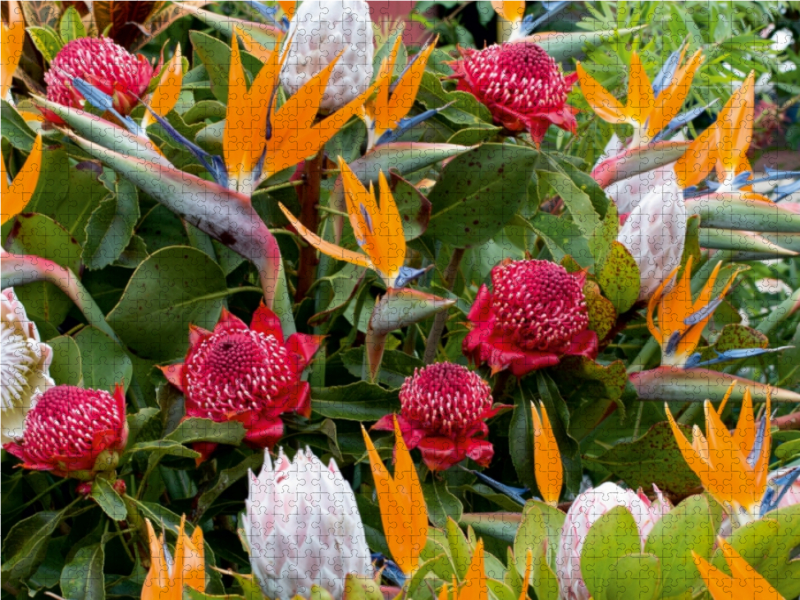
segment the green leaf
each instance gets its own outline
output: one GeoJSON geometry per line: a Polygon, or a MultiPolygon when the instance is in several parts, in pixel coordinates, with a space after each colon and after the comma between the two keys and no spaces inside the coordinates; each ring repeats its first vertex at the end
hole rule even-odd
{"type": "Polygon", "coordinates": [[[29,576],[44,559],[51,535],[62,520],[67,509],[60,511],[42,511],[14,524],[4,539],[3,554],[6,559],[2,566],[3,579],[11,582],[23,580],[29,576]]]}
{"type": "Polygon", "coordinates": [[[446,523],[445,529],[451,558],[456,569],[456,574],[459,581],[463,581],[469,567],[472,556],[472,551],[468,541],[464,534],[458,525],[453,519],[448,517],[446,523]]]}
{"type": "Polygon", "coordinates": [[[83,261],[89,269],[100,269],[117,260],[128,245],[140,215],[137,190],[133,185],[122,177],[118,177],[114,185],[116,194],[102,201],[92,213],[85,227],[86,239],[83,249],[83,261]]]}
{"type": "Polygon", "coordinates": [[[755,329],[738,324],[727,324],[722,330],[714,345],[715,349],[720,352],[736,349],[751,348],[767,348],[769,344],[769,340],[767,336],[755,329]]]}
{"type": "Polygon", "coordinates": [[[441,108],[450,103],[452,105],[440,111],[437,118],[443,118],[457,128],[469,127],[473,128],[488,127],[494,128],[491,114],[488,108],[482,104],[470,93],[463,91],[446,92],[437,76],[425,70],[416,99],[428,109],[441,108]]]}
{"type": "Polygon", "coordinates": [[[708,500],[703,495],[696,495],[688,498],[679,504],[657,522],[648,536],[644,551],[657,556],[661,564],[663,595],[667,597],[675,596],[691,589],[700,576],[692,557],[693,551],[705,559],[710,558],[715,541],[715,527],[708,500]]]}
{"type": "MultiPolygon", "coordinates": [[[[6,245],[8,251],[17,254],[30,254],[51,260],[61,266],[71,269],[73,273],[78,273],[80,266],[80,247],[77,242],[62,225],[45,215],[25,213],[17,216],[6,245]]],[[[31,318],[48,322],[56,326],[60,325],[72,306],[72,301],[52,283],[39,281],[16,288],[16,293],[20,301],[25,305],[27,313],[31,318]]]]}
{"type": "Polygon", "coordinates": [[[238,445],[246,433],[243,425],[236,421],[231,421],[219,423],[210,419],[191,417],[181,422],[175,431],[166,436],[165,440],[175,441],[184,444],[201,441],[233,445],[238,445]]]}
{"type": "Polygon", "coordinates": [[[438,182],[429,197],[434,208],[429,223],[427,234],[438,241],[462,248],[477,245],[489,239],[499,231],[512,219],[527,196],[526,184],[539,155],[536,151],[526,147],[500,144],[485,144],[458,156],[447,163],[438,182]]]}
{"type": "Polygon", "coordinates": [[[136,269],[128,283],[120,301],[107,317],[108,322],[130,349],[138,355],[156,360],[169,360],[184,355],[188,347],[189,323],[211,330],[216,323],[228,291],[223,272],[217,264],[203,252],[189,247],[177,246],[166,248],[154,253],[136,269]]]}
{"type": "Polygon", "coordinates": [[[53,359],[49,369],[50,375],[57,385],[66,385],[81,386],[81,381],[83,377],[81,355],[80,348],[73,338],[66,336],[58,336],[47,341],[48,345],[53,349],[53,359]]]}
{"type": "Polygon", "coordinates": [[[152,440],[138,443],[131,447],[129,452],[133,453],[140,452],[148,452],[148,460],[152,463],[156,463],[165,456],[172,456],[180,458],[188,458],[195,459],[201,457],[200,453],[190,449],[179,442],[171,440],[152,440]]]}
{"type": "Polygon", "coordinates": [[[581,574],[588,590],[595,600],[605,600],[610,579],[614,576],[612,568],[618,560],[626,555],[641,552],[641,542],[635,520],[626,507],[617,506],[599,518],[589,530],[580,558],[581,574]]]}
{"type": "Polygon", "coordinates": [[[540,212],[530,222],[531,227],[541,238],[556,263],[561,263],[565,256],[571,256],[583,268],[593,265],[593,258],[586,238],[575,223],[564,218],[540,212]]]}
{"type": "Polygon", "coordinates": [[[113,488],[112,484],[102,477],[97,477],[94,481],[92,487],[91,496],[101,507],[108,517],[115,521],[121,521],[126,519],[127,515],[127,509],[124,501],[117,491],[113,488]]]}
{"type": "Polygon", "coordinates": [[[222,470],[217,478],[216,482],[209,488],[204,491],[197,500],[197,504],[195,510],[196,520],[198,520],[222,493],[232,485],[247,474],[249,470],[256,470],[262,466],[264,458],[264,453],[258,452],[249,456],[235,466],[222,470]]]}
{"type": "Polygon", "coordinates": [[[93,544],[79,548],[72,558],[65,566],[61,574],[60,583],[62,594],[71,600],[105,600],[105,582],[103,573],[105,560],[104,539],[103,542],[93,544]]]}
{"type": "Polygon", "coordinates": [[[86,37],[86,32],[85,27],[77,10],[74,6],[69,6],[62,16],[60,24],[60,32],[61,38],[65,44],[76,39],[86,37]]]}
{"type": "Polygon", "coordinates": [[[598,275],[598,282],[604,294],[613,304],[619,315],[628,311],[637,300],[640,289],[640,274],[636,261],[624,245],[615,241],[612,245],[601,270],[598,275]]]}
{"type": "Polygon", "coordinates": [[[430,520],[435,527],[445,527],[447,524],[447,519],[451,518],[456,521],[460,521],[463,511],[463,506],[456,496],[451,493],[448,489],[445,481],[434,478],[429,482],[423,483],[422,487],[430,520]]]}
{"type": "Polygon", "coordinates": [[[701,224],[703,228],[711,227],[715,228],[774,233],[800,233],[800,216],[779,204],[757,200],[744,200],[737,192],[733,194],[713,194],[686,201],[688,213],[701,216],[701,224]]]}
{"type": "Polygon", "coordinates": [[[578,186],[568,174],[554,162],[550,161],[551,165],[558,171],[541,170],[536,172],[542,185],[547,183],[563,201],[573,220],[584,237],[588,239],[594,235],[601,223],[600,217],[597,213],[590,197],[585,190],[578,186]]]}
{"type": "Polygon", "coordinates": [[[458,523],[463,527],[470,527],[480,536],[490,536],[507,543],[512,543],[522,520],[522,513],[500,512],[494,512],[492,513],[464,513],[458,523]]]}
{"type": "Polygon", "coordinates": [[[406,242],[421,236],[427,228],[432,208],[429,200],[410,183],[399,175],[395,170],[389,172],[389,184],[403,223],[403,231],[406,242]]]}
{"type": "Polygon", "coordinates": [[[606,600],[627,600],[632,597],[641,600],[654,600],[660,597],[662,568],[657,557],[651,554],[631,554],[621,558],[610,567],[608,584],[605,595],[606,600]]]}
{"type": "Polygon", "coordinates": [[[31,26],[26,29],[36,47],[47,62],[52,62],[55,57],[64,45],[58,35],[54,30],[49,27],[41,27],[31,26]]]}
{"type": "Polygon", "coordinates": [[[130,385],[133,371],[131,360],[120,346],[99,329],[90,326],[81,330],[74,338],[80,350],[82,373],[84,386],[89,388],[106,390],[113,393],[116,384],[120,384],[126,389],[130,385]]]}
{"type": "MultiPolygon", "coordinates": [[[[654,425],[642,436],[633,441],[620,443],[596,458],[586,457],[588,461],[602,465],[624,481],[630,487],[634,489],[641,487],[648,490],[654,483],[661,490],[679,494],[686,494],[700,485],[700,481],[683,459],[668,422],[661,422],[654,425]]],[[[690,439],[691,427],[679,426],[690,439]]]]}
{"type": "MultiPolygon", "coordinates": [[[[2,136],[6,138],[11,142],[13,146],[27,152],[32,150],[36,136],[16,109],[3,99],[0,103],[0,117],[2,136]]],[[[43,156],[48,153],[43,151],[43,156]]],[[[44,174],[43,170],[39,173],[44,174]]]]}
{"type": "Polygon", "coordinates": [[[496,127],[480,127],[478,128],[469,128],[461,129],[452,135],[446,142],[450,144],[457,144],[467,146],[472,146],[477,145],[491,138],[503,129],[496,127]]]}
{"type": "Polygon", "coordinates": [[[385,415],[401,411],[396,390],[387,390],[379,386],[364,381],[360,381],[349,385],[324,388],[312,388],[311,395],[312,410],[323,417],[356,421],[376,421],[385,415]]]}
{"type": "Polygon", "coordinates": [[[584,285],[583,291],[587,304],[589,320],[589,329],[596,332],[599,340],[603,340],[616,324],[617,320],[617,312],[612,302],[603,296],[597,283],[591,280],[587,279],[584,285]]]}
{"type": "MultiPolygon", "coordinates": [[[[419,359],[397,350],[385,350],[378,376],[378,382],[394,388],[399,388],[408,376],[413,375],[415,369],[424,367],[424,363],[419,359]]],[[[352,348],[342,353],[341,358],[346,369],[354,376],[360,378],[363,371],[364,352],[366,348],[362,347],[352,348]]]]}
{"type": "MultiPolygon", "coordinates": [[[[227,104],[228,98],[228,77],[231,54],[230,45],[201,31],[193,30],[188,33],[193,48],[206,68],[211,82],[211,91],[220,102],[227,104]]],[[[259,71],[262,65],[259,61],[240,48],[243,66],[253,76],[259,71]]]]}
{"type": "Polygon", "coordinates": [[[520,393],[515,394],[515,407],[510,422],[508,436],[511,459],[520,482],[530,489],[538,490],[534,474],[534,457],[531,408],[530,404],[532,397],[527,394],[523,394],[520,389],[520,393]]]}

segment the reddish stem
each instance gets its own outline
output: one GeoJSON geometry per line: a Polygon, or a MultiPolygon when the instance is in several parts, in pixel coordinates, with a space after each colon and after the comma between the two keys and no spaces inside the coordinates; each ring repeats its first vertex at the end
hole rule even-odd
{"type": "MultiPolygon", "coordinates": [[[[312,232],[317,233],[319,228],[320,220],[318,207],[320,200],[322,169],[325,157],[323,149],[311,159],[305,162],[303,173],[303,185],[298,188],[298,194],[301,205],[301,222],[312,232]]],[[[294,300],[298,302],[305,298],[315,280],[316,268],[319,262],[316,249],[307,243],[301,246],[298,269],[298,281],[294,300]]]]}

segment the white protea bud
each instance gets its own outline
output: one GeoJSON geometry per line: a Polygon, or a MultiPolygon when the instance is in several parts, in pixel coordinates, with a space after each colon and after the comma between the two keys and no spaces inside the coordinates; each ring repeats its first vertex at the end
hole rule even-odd
{"type": "Polygon", "coordinates": [[[344,593],[345,577],[350,572],[362,577],[371,575],[372,567],[364,530],[353,492],[332,459],[327,467],[307,448],[298,452],[291,462],[280,449],[274,466],[267,450],[261,473],[257,478],[249,472],[249,491],[243,528],[249,544],[252,571],[265,595],[272,600],[290,600],[297,595],[308,599],[312,585],[317,585],[328,591],[335,600],[341,600],[344,593]]]}
{"type": "Polygon", "coordinates": [[[667,177],[664,183],[647,193],[628,216],[618,235],[618,239],[631,253],[636,261],[640,271],[640,289],[639,300],[647,300],[663,281],[681,261],[684,249],[688,214],[682,191],[674,178],[667,177]]]}
{"type": "Polygon", "coordinates": [[[41,341],[36,325],[28,319],[24,306],[18,300],[12,288],[8,288],[0,293],[0,339],[2,355],[0,361],[0,392],[2,415],[2,431],[0,438],[3,445],[22,436],[24,419],[41,394],[55,385],[49,374],[49,367],[54,355],[51,347],[41,341]]]}
{"type": "Polygon", "coordinates": [[[299,7],[291,22],[287,38],[291,40],[291,45],[284,69],[281,74],[281,83],[290,94],[294,94],[315,75],[324,69],[344,50],[329,79],[320,108],[321,111],[332,112],[343,106],[367,90],[373,75],[373,26],[365,0],[305,0],[299,7]]]}
{"type": "Polygon", "coordinates": [[[647,537],[657,522],[672,509],[671,505],[654,486],[658,499],[651,502],[641,490],[637,493],[622,488],[613,483],[609,482],[580,494],[570,507],[564,522],[557,557],[557,574],[560,586],[560,599],[565,600],[589,600],[590,595],[581,575],[580,562],[581,553],[590,528],[601,517],[615,507],[622,506],[628,509],[637,525],[643,550],[647,537]]]}

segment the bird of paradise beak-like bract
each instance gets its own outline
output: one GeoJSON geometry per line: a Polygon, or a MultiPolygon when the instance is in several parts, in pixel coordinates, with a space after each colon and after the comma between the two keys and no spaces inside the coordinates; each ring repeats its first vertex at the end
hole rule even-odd
{"type": "Polygon", "coordinates": [[[739,271],[733,271],[717,298],[711,299],[715,284],[723,262],[717,264],[696,300],[692,302],[691,283],[691,270],[693,260],[691,256],[686,264],[682,276],[672,283],[681,266],[676,267],[661,283],[650,298],[647,311],[647,324],[651,333],[661,346],[662,352],[662,366],[684,367],[700,341],[703,330],[732,284],[739,271]],[[654,321],[656,307],[658,307],[658,325],[654,321]],[[664,292],[671,283],[672,288],[664,292]]]}
{"type": "Polygon", "coordinates": [[[563,469],[560,453],[549,417],[543,403],[540,404],[541,418],[536,406],[532,401],[531,408],[534,437],[534,472],[537,485],[544,501],[553,506],[557,505],[563,484],[563,469]]]}
{"type": "Polygon", "coordinates": [[[692,550],[693,560],[704,581],[713,600],[728,600],[734,598],[745,600],[784,600],[777,590],[742,557],[723,537],[717,537],[718,545],[733,576],[730,576],[711,564],[692,550]]]}
{"type": "Polygon", "coordinates": [[[759,423],[755,422],[751,392],[746,387],[736,430],[731,434],[720,418],[736,382],[727,391],[718,410],[714,410],[710,401],[705,401],[706,435],[702,434],[698,426],[694,426],[691,443],[683,434],[666,405],[666,413],[679,448],[688,465],[700,479],[706,491],[731,513],[732,518],[743,524],[759,517],[761,501],[767,489],[771,440],[770,425],[771,394],[767,392],[765,418],[759,423]]]}
{"type": "Polygon", "coordinates": [[[295,229],[307,242],[326,255],[360,266],[372,269],[378,273],[388,288],[402,288],[410,279],[422,273],[404,267],[406,252],[406,241],[404,236],[401,216],[383,172],[379,173],[379,205],[372,183],[368,191],[341,157],[339,162],[349,217],[357,242],[364,253],[348,250],[326,241],[308,229],[280,203],[280,208],[295,229]]]}

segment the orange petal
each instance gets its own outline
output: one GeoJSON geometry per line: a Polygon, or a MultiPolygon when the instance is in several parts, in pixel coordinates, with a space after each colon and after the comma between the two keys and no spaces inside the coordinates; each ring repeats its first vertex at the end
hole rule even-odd
{"type": "Polygon", "coordinates": [[[686,66],[678,70],[671,84],[659,94],[655,101],[653,110],[650,115],[648,122],[648,136],[652,138],[662,131],[679,112],[690,90],[694,75],[702,63],[702,49],[696,51],[686,66]]]}
{"type": "Polygon", "coordinates": [[[296,0],[278,0],[278,3],[283,11],[286,17],[290,20],[293,18],[296,8],[297,3],[296,0]]]}
{"type": "MultiPolygon", "coordinates": [[[[160,116],[164,117],[173,109],[179,97],[181,90],[183,73],[182,68],[182,61],[180,45],[177,45],[173,56],[167,64],[162,70],[158,85],[151,97],[149,103],[150,108],[160,116]]],[[[155,122],[155,118],[150,111],[146,111],[142,121],[141,126],[146,128],[151,124],[155,122]]]]}
{"type": "Polygon", "coordinates": [[[41,133],[37,136],[30,154],[21,170],[17,174],[10,186],[7,181],[7,174],[4,162],[0,156],[0,193],[2,197],[2,214],[1,221],[4,223],[24,210],[31,198],[37,186],[41,170],[42,160],[42,142],[41,133]]]}
{"type": "Polygon", "coordinates": [[[464,586],[460,591],[458,600],[488,600],[489,597],[484,566],[484,555],[483,540],[478,540],[467,572],[464,579],[464,586]]]}
{"type": "Polygon", "coordinates": [[[641,63],[638,53],[632,52],[629,74],[627,102],[626,100],[625,112],[628,122],[633,124],[639,127],[643,127],[649,116],[652,110],[654,102],[652,85],[641,63]]]}
{"type": "Polygon", "coordinates": [[[538,411],[535,405],[531,403],[534,437],[534,472],[537,485],[545,502],[552,505],[557,505],[563,483],[563,469],[560,453],[547,412],[542,402],[541,407],[542,415],[540,420],[538,411]]]}
{"type": "Polygon", "coordinates": [[[163,594],[167,593],[170,585],[168,568],[166,562],[161,542],[156,534],[150,521],[147,519],[145,520],[148,532],[149,543],[151,562],[150,568],[145,578],[142,590],[141,600],[158,600],[163,598],[163,594]]]}
{"type": "Polygon", "coordinates": [[[4,22],[1,27],[2,35],[0,42],[0,98],[6,99],[12,84],[12,80],[22,54],[25,36],[25,27],[21,6],[15,1],[9,1],[8,6],[9,22],[7,26],[4,22]]]}
{"type": "Polygon", "coordinates": [[[496,13],[505,20],[514,23],[518,23],[522,21],[525,11],[525,0],[492,0],[491,4],[496,13]]]}
{"type": "Polygon", "coordinates": [[[340,247],[328,242],[309,230],[289,212],[283,204],[279,203],[279,207],[301,237],[307,242],[321,252],[333,258],[363,267],[372,268],[372,264],[367,256],[363,254],[351,251],[340,247]]]}
{"type": "Polygon", "coordinates": [[[239,49],[237,36],[233,36],[232,42],[228,86],[228,94],[225,124],[223,138],[224,157],[229,177],[237,179],[247,175],[252,171],[254,164],[251,159],[250,149],[259,144],[264,137],[264,128],[257,122],[247,90],[246,79],[239,49]]]}
{"type": "Polygon", "coordinates": [[[678,447],[683,457],[687,464],[698,477],[706,490],[716,498],[714,491],[710,485],[711,481],[709,476],[710,472],[710,466],[689,442],[675,421],[669,410],[668,406],[665,402],[665,409],[668,420],[678,447]]]}
{"type": "Polygon", "coordinates": [[[526,566],[525,573],[524,577],[522,581],[522,591],[519,597],[519,600],[526,600],[531,575],[532,571],[533,557],[532,550],[529,548],[526,553],[526,566]]]}
{"type": "Polygon", "coordinates": [[[203,533],[201,528],[198,524],[195,528],[191,538],[186,538],[185,553],[184,559],[185,565],[184,584],[192,588],[201,592],[205,592],[205,569],[203,533]]]}
{"type": "Polygon", "coordinates": [[[651,297],[648,302],[647,315],[647,320],[648,328],[650,332],[659,344],[663,344],[664,338],[664,334],[659,326],[655,325],[654,315],[657,307],[660,306],[660,302],[663,297],[665,288],[672,283],[675,276],[681,267],[677,265],[670,273],[659,285],[651,297]]]}
{"type": "MultiPolygon", "coordinates": [[[[419,557],[426,544],[428,532],[428,517],[426,504],[416,469],[404,440],[396,416],[394,420],[395,438],[395,458],[394,481],[397,498],[401,503],[399,514],[403,529],[402,535],[405,539],[404,546],[404,559],[405,567],[400,566],[404,573],[408,574],[416,570],[419,562],[419,557]]],[[[397,563],[397,556],[392,553],[397,563]]]]}
{"type": "MultiPolygon", "coordinates": [[[[733,435],[735,446],[747,457],[754,446],[756,434],[756,424],[753,409],[752,396],[749,388],[745,388],[744,394],[736,429],[733,435]]],[[[735,384],[734,382],[725,397],[729,396],[735,384]]],[[[719,407],[719,414],[722,415],[723,405],[719,407]]]]}
{"type": "Polygon", "coordinates": [[[380,219],[380,212],[373,194],[368,191],[343,159],[339,157],[338,163],[340,168],[348,214],[357,241],[362,247],[371,242],[370,237],[374,232],[375,223],[380,219]]]}
{"type": "Polygon", "coordinates": [[[754,93],[754,72],[751,72],[741,87],[734,93],[720,113],[717,120],[717,126],[719,134],[718,143],[719,158],[728,177],[732,177],[749,147],[753,129],[754,93]]]}
{"type": "Polygon", "coordinates": [[[394,128],[400,120],[406,117],[413,106],[425,71],[426,66],[431,54],[435,48],[438,40],[438,36],[415,57],[413,62],[397,83],[389,104],[389,118],[391,122],[390,128],[394,128]]]}
{"type": "Polygon", "coordinates": [[[272,62],[272,56],[277,50],[271,50],[265,47],[242,28],[235,25],[234,30],[239,37],[244,50],[259,60],[262,64],[266,65],[272,62]]]}
{"type": "Polygon", "coordinates": [[[733,579],[701,557],[696,552],[692,551],[692,554],[694,562],[713,600],[731,600],[732,596],[733,579]]]}
{"type": "Polygon", "coordinates": [[[699,184],[713,170],[718,157],[717,146],[717,126],[714,124],[710,126],[693,141],[683,156],[676,161],[674,169],[679,187],[684,188],[699,184]]]}
{"type": "Polygon", "coordinates": [[[626,122],[626,115],[625,110],[621,103],[584,70],[579,61],[576,66],[580,88],[587,101],[595,113],[602,119],[607,122],[616,124],[626,122]]]}
{"type": "Polygon", "coordinates": [[[376,255],[372,257],[372,261],[378,271],[388,280],[394,280],[404,263],[406,254],[406,243],[403,228],[402,219],[384,174],[380,170],[379,175],[380,209],[380,219],[376,240],[379,246],[376,255]],[[380,256],[380,263],[376,261],[380,256]]]}
{"type": "Polygon", "coordinates": [[[743,588],[739,588],[742,593],[746,593],[748,597],[755,598],[759,600],[783,600],[783,597],[771,585],[765,578],[761,575],[722,537],[718,537],[718,544],[731,570],[734,579],[743,588]]]}

